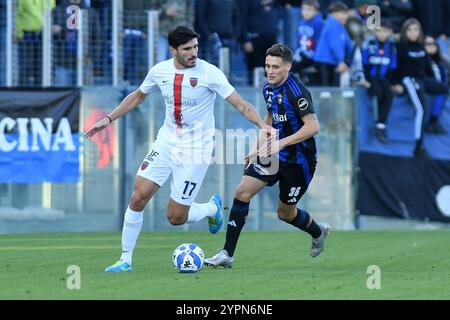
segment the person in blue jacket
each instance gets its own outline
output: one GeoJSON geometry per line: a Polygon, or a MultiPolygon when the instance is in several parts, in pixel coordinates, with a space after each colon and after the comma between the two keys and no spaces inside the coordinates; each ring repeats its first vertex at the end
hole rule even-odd
{"type": "MultiPolygon", "coordinates": [[[[299,21],[297,28],[297,36],[296,47],[294,55],[293,71],[297,72],[304,78],[306,79],[305,70],[314,66],[314,57],[319,39],[324,25],[323,17],[319,10],[320,6],[318,0],[304,0],[302,4],[301,11],[302,18],[299,21]]],[[[316,71],[307,78],[309,84],[316,84],[317,79],[317,70],[313,70],[316,71]]]]}
{"type": "Polygon", "coordinates": [[[347,72],[349,60],[352,50],[352,45],[350,37],[345,27],[346,22],[348,18],[348,6],[341,2],[334,2],[329,7],[329,14],[325,22],[314,59],[318,66],[321,78],[321,84],[324,86],[339,86],[340,74],[347,72]]]}

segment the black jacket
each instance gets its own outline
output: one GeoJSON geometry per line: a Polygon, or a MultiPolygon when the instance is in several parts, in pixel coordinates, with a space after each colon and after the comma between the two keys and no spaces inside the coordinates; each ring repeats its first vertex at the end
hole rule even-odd
{"type": "Polygon", "coordinates": [[[207,38],[216,31],[221,38],[230,39],[237,38],[241,38],[242,31],[241,24],[241,15],[237,0],[195,0],[195,25],[196,31],[200,34],[201,38],[207,38]]]}
{"type": "Polygon", "coordinates": [[[426,52],[423,44],[415,42],[416,43],[408,42],[399,42],[397,45],[397,58],[398,62],[397,69],[394,75],[393,84],[401,84],[404,77],[412,77],[418,79],[422,79],[426,77],[430,72],[430,58],[426,52]]]}

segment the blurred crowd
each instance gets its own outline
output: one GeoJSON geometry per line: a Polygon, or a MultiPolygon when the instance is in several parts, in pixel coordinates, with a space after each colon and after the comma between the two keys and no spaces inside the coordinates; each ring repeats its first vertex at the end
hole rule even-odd
{"type": "MultiPolygon", "coordinates": [[[[255,68],[264,66],[264,53],[273,43],[282,43],[291,47],[295,53],[294,71],[299,73],[305,82],[312,85],[335,86],[348,84],[342,76],[352,70],[350,80],[362,75],[354,70],[356,57],[366,41],[375,35],[376,21],[370,6],[377,5],[381,10],[382,17],[390,21],[394,39],[398,40],[404,23],[409,18],[415,17],[421,24],[424,34],[436,40],[445,61],[448,61],[448,43],[447,38],[450,33],[450,0],[345,0],[341,2],[326,0],[142,0],[123,0],[123,75],[125,80],[133,84],[141,81],[148,67],[143,61],[147,60],[147,10],[157,10],[159,14],[159,33],[157,37],[157,62],[170,58],[166,36],[170,29],[179,24],[192,27],[201,35],[199,57],[218,65],[220,47],[229,47],[231,55],[231,79],[241,85],[252,84],[252,73],[255,68]]],[[[41,77],[35,66],[41,63],[43,12],[46,7],[53,9],[53,61],[57,66],[54,77],[55,84],[67,85],[74,84],[77,42],[76,30],[67,28],[68,16],[74,12],[69,9],[72,4],[89,12],[88,64],[94,74],[100,77],[110,77],[112,20],[112,0],[17,0],[16,33],[19,46],[20,85],[40,85],[41,77]]],[[[0,0],[1,21],[5,22],[6,0],[0,0]]],[[[4,43],[6,23],[0,23],[0,42],[4,43]]]]}

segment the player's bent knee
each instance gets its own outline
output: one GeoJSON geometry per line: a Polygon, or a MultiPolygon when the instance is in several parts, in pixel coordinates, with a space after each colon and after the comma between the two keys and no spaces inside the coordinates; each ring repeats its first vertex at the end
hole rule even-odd
{"type": "Polygon", "coordinates": [[[241,201],[246,202],[250,202],[251,198],[252,198],[252,194],[245,189],[245,188],[240,185],[236,188],[235,194],[235,198],[241,201]]]}
{"type": "Polygon", "coordinates": [[[278,218],[283,221],[288,222],[292,221],[295,217],[291,211],[288,211],[284,209],[280,208],[278,208],[277,211],[278,218]]]}
{"type": "Polygon", "coordinates": [[[184,214],[174,211],[169,210],[167,213],[167,218],[170,223],[175,226],[185,224],[187,221],[187,216],[184,214]]]}
{"type": "Polygon", "coordinates": [[[143,210],[145,206],[149,200],[149,196],[147,195],[143,192],[138,189],[133,192],[130,202],[130,205],[133,210],[135,210],[139,211],[143,210]]]}

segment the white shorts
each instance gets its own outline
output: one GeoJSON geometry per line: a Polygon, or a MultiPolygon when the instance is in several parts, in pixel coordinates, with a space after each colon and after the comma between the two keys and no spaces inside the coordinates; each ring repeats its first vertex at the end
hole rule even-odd
{"type": "Polygon", "coordinates": [[[164,184],[168,177],[172,174],[171,185],[171,192],[170,197],[179,204],[190,206],[195,199],[198,193],[210,163],[213,146],[212,142],[197,148],[181,148],[179,144],[176,146],[167,141],[158,139],[153,144],[149,152],[138,170],[137,175],[145,178],[161,186],[164,184]]]}

